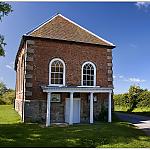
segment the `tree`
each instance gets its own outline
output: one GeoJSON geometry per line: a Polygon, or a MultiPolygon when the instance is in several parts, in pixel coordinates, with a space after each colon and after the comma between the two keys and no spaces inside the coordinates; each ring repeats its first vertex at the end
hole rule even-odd
{"type": "Polygon", "coordinates": [[[142,90],[139,86],[132,85],[134,86],[130,86],[128,94],[129,104],[129,110],[127,111],[132,111],[133,109],[137,107],[138,102],[139,98],[138,100],[139,95],[143,92],[143,88],[142,90]]]}
{"type": "MultiPolygon", "coordinates": [[[[11,12],[12,12],[11,4],[10,6],[9,4],[4,2],[0,2],[0,21],[2,21],[2,17],[6,16],[11,12]]],[[[5,52],[4,47],[6,44],[4,41],[4,36],[0,34],[0,56],[5,56],[5,52]]]]}
{"type": "Polygon", "coordinates": [[[2,82],[0,82],[0,96],[4,94],[7,90],[7,89],[6,85],[2,82]]]}

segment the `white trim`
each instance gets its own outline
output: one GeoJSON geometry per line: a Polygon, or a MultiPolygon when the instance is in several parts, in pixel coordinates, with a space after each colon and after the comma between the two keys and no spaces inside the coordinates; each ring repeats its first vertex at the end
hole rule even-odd
{"type": "Polygon", "coordinates": [[[46,121],[46,125],[47,127],[50,126],[51,120],[50,115],[51,111],[50,107],[51,109],[51,93],[49,93],[51,92],[47,93],[47,108],[46,121]]]}
{"type": "Polygon", "coordinates": [[[90,123],[93,123],[93,93],[91,91],[90,96],[90,123]]]}
{"type": "Polygon", "coordinates": [[[65,64],[63,60],[59,58],[55,58],[51,60],[49,64],[49,86],[57,86],[62,87],[60,86],[65,86],[65,75],[66,69],[65,64]],[[51,65],[54,61],[58,61],[57,60],[61,62],[63,65],[63,84],[51,84],[51,65]]]}
{"type": "Polygon", "coordinates": [[[73,105],[73,92],[70,92],[70,99],[69,104],[70,102],[70,108],[69,108],[70,110],[69,113],[70,111],[69,116],[69,124],[72,125],[73,123],[73,108],[74,110],[73,105]]]}
{"type": "Polygon", "coordinates": [[[60,92],[77,92],[81,93],[79,92],[84,93],[91,93],[89,92],[98,93],[107,93],[112,92],[113,88],[106,88],[92,87],[91,88],[87,87],[57,87],[45,86],[40,87],[43,89],[43,92],[57,92],[55,93],[60,92]]]}
{"type": "Polygon", "coordinates": [[[96,87],[96,68],[95,64],[90,61],[87,61],[83,63],[82,66],[81,80],[81,86],[84,87],[96,87]],[[86,65],[87,64],[91,64],[94,68],[94,85],[92,86],[87,86],[83,85],[83,69],[84,65],[86,65]]]}
{"type": "Polygon", "coordinates": [[[34,29],[29,33],[28,32],[29,36],[31,34],[46,24],[54,19],[58,16],[60,16],[71,23],[77,26],[90,34],[99,39],[103,41],[104,42],[105,42],[110,45],[112,46],[116,46],[114,44],[102,38],[90,31],[76,23],[67,18],[60,14],[58,14],[56,15],[49,20],[42,24],[38,27],[34,29]]]}
{"type": "Polygon", "coordinates": [[[112,122],[112,115],[111,110],[112,112],[111,107],[111,92],[109,92],[108,107],[108,122],[112,122]]]}

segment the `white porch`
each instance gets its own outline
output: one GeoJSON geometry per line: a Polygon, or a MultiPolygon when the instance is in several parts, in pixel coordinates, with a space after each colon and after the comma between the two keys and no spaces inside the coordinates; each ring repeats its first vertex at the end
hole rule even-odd
{"type": "Polygon", "coordinates": [[[89,93],[90,95],[90,123],[93,123],[93,102],[94,104],[93,99],[93,94],[96,93],[107,93],[109,94],[108,101],[108,122],[110,122],[112,121],[111,104],[112,106],[111,102],[111,98],[112,90],[114,89],[110,88],[106,88],[94,87],[63,87],[65,86],[61,87],[44,86],[42,86],[43,92],[46,92],[47,94],[47,111],[46,122],[46,126],[50,126],[51,122],[50,120],[51,120],[50,116],[51,108],[51,93],[55,92],[56,93],[66,93],[64,92],[70,93],[69,104],[69,116],[68,121],[71,126],[73,123],[74,101],[74,93],[89,93]]]}

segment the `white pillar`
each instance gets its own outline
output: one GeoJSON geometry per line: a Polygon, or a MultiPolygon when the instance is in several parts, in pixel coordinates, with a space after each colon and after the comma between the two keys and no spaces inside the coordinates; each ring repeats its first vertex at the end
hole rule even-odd
{"type": "Polygon", "coordinates": [[[111,106],[111,92],[109,92],[109,96],[108,109],[108,122],[112,122],[112,114],[111,111],[112,113],[111,106]]]}
{"type": "Polygon", "coordinates": [[[90,93],[90,123],[93,123],[93,93],[90,93]]]}
{"type": "Polygon", "coordinates": [[[73,124],[73,92],[71,92],[70,95],[70,109],[69,113],[70,111],[69,118],[69,123],[70,125],[73,124]]]}
{"type": "Polygon", "coordinates": [[[46,121],[46,125],[47,127],[50,126],[50,112],[51,98],[51,93],[49,93],[51,92],[47,93],[47,112],[46,121]]]}

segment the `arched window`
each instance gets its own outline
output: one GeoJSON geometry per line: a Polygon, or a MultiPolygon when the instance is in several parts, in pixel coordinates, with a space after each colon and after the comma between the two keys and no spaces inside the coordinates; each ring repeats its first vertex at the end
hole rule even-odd
{"type": "Polygon", "coordinates": [[[82,66],[82,84],[81,82],[82,86],[96,86],[96,69],[95,65],[91,62],[85,62],[82,66]]]}
{"type": "Polygon", "coordinates": [[[65,85],[65,64],[61,59],[57,58],[54,59],[50,62],[49,69],[50,70],[49,75],[49,84],[52,85],[65,85]]]}

